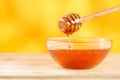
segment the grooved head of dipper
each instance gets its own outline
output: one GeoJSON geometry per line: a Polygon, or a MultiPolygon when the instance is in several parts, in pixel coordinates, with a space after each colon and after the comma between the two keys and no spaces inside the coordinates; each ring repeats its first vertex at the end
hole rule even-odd
{"type": "Polygon", "coordinates": [[[58,27],[59,27],[61,31],[67,34],[72,34],[74,32],[78,31],[80,28],[82,24],[80,18],[80,16],[78,14],[74,13],[69,13],[71,14],[68,14],[64,16],[60,19],[58,23],[58,27]]]}

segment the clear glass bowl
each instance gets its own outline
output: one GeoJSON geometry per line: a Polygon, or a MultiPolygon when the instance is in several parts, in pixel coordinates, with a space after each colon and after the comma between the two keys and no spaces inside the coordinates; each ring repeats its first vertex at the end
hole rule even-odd
{"type": "Polygon", "coordinates": [[[106,56],[110,50],[112,46],[112,42],[111,39],[102,38],[90,37],[72,37],[71,40],[67,37],[56,37],[54,38],[48,39],[47,42],[47,48],[49,52],[55,61],[65,68],[74,69],[89,69],[94,67],[100,63],[106,56]]]}

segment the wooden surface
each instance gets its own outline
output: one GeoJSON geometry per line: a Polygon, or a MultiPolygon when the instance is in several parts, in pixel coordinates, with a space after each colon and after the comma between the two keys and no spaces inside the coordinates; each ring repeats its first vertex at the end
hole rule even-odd
{"type": "Polygon", "coordinates": [[[54,61],[49,54],[16,54],[0,54],[0,80],[47,80],[45,79],[50,80],[56,79],[63,80],[72,80],[70,79],[79,80],[98,80],[120,80],[120,54],[109,54],[105,59],[103,62],[93,69],[85,70],[75,70],[65,69],[63,68],[54,61]]]}

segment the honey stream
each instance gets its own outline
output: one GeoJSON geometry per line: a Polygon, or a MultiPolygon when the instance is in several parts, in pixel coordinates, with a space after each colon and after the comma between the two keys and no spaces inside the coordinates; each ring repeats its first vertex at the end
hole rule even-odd
{"type": "Polygon", "coordinates": [[[72,40],[72,36],[69,34],[67,35],[69,39],[68,42],[69,42],[68,46],[68,49],[71,49],[73,47],[71,46],[72,40]]]}

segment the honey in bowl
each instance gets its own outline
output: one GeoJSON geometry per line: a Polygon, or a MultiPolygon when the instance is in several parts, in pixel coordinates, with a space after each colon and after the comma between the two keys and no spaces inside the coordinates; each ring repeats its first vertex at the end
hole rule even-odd
{"type": "Polygon", "coordinates": [[[48,40],[47,43],[47,47],[54,60],[58,63],[65,68],[72,69],[89,69],[94,67],[104,60],[104,59],[108,53],[111,48],[111,41],[112,40],[103,38],[85,37],[73,37],[71,38],[71,42],[69,42],[69,38],[67,37],[60,37],[58,38],[53,38],[48,40]]]}

